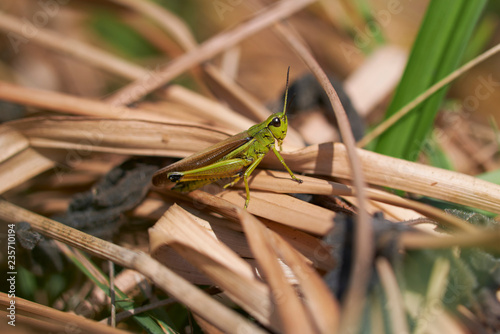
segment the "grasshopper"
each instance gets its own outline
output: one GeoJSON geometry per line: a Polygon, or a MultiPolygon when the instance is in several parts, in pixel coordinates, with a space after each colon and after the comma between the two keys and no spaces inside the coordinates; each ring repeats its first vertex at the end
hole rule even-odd
{"type": "Polygon", "coordinates": [[[288,126],[286,112],[286,108],[288,92],[289,69],[288,67],[284,106],[282,112],[271,114],[264,122],[257,124],[242,132],[159,170],[152,176],[152,183],[156,186],[166,185],[169,181],[177,183],[172,189],[184,192],[192,191],[202,186],[224,178],[234,178],[234,180],[223,187],[226,188],[234,185],[243,177],[246,193],[245,210],[248,206],[250,197],[248,178],[269,151],[271,149],[288,172],[293,180],[302,183],[293,173],[287,165],[275,146],[276,140],[281,152],[283,140],[286,136],[288,126]]]}

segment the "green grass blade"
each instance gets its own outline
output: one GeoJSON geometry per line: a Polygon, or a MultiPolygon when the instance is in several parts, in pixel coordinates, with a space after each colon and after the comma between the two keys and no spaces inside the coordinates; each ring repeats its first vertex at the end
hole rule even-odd
{"type": "MultiPolygon", "coordinates": [[[[105,292],[107,296],[110,296],[109,282],[109,278],[101,271],[99,267],[94,264],[83,252],[77,249],[73,249],[68,246],[69,251],[64,254],[91,280],[103,291],[105,292]],[[85,259],[84,264],[74,253],[79,253],[82,259],[85,259]]],[[[162,321],[163,329],[157,319],[149,312],[144,313],[135,315],[132,318],[148,333],[154,334],[157,333],[174,333],[176,332],[162,321]]],[[[135,306],[133,301],[123,292],[116,287],[115,286],[116,305],[119,309],[128,310],[133,310],[135,306]]]]}
{"type": "Polygon", "coordinates": [[[476,175],[478,178],[483,180],[497,184],[500,184],[500,169],[496,169],[498,170],[495,170],[484,173],[480,175],[476,175]]]}
{"type": "MultiPolygon", "coordinates": [[[[482,10],[486,4],[486,0],[469,1],[463,0],[433,0],[429,5],[409,58],[407,66],[386,114],[386,119],[425,90],[451,72],[457,67],[482,10]]],[[[412,111],[395,125],[382,134],[374,150],[383,154],[410,160],[416,160],[427,135],[431,129],[436,114],[446,92],[446,88],[443,88],[426,101],[412,111]]]]}
{"type": "Polygon", "coordinates": [[[142,36],[129,26],[121,21],[117,16],[116,13],[101,10],[94,13],[90,21],[90,25],[94,31],[118,52],[127,57],[133,59],[138,59],[156,56],[160,55],[158,51],[149,41],[145,40],[142,36]]]}

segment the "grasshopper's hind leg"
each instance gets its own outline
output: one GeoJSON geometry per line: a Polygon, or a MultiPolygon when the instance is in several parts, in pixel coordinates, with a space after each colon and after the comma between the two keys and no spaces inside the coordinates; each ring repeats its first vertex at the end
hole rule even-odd
{"type": "Polygon", "coordinates": [[[242,172],[238,172],[233,176],[231,176],[235,178],[230,182],[223,186],[224,189],[234,186],[237,182],[238,183],[241,178],[243,174],[242,172]]]}
{"type": "Polygon", "coordinates": [[[177,183],[172,189],[184,192],[189,192],[202,186],[224,178],[233,177],[239,174],[244,167],[251,163],[244,159],[238,159],[231,159],[217,162],[208,166],[205,166],[200,168],[187,171],[171,172],[168,175],[168,179],[173,182],[177,183]]]}

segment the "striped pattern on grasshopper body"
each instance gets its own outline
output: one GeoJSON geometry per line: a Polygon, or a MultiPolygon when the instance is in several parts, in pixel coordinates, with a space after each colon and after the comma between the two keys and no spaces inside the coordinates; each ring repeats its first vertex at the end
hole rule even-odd
{"type": "Polygon", "coordinates": [[[287,74],[287,86],[283,111],[279,113],[275,113],[268,117],[267,120],[229,138],[177,162],[158,170],[153,176],[152,181],[155,186],[162,186],[174,181],[176,184],[173,189],[184,192],[188,192],[215,181],[226,178],[235,178],[232,182],[226,184],[224,188],[234,185],[243,177],[246,193],[245,209],[247,208],[250,198],[248,178],[269,151],[272,150],[288,172],[293,180],[301,183],[302,181],[296,177],[286,164],[283,158],[275,147],[276,140],[281,151],[283,139],[286,137],[288,125],[286,113],[286,106],[288,87],[288,72],[287,74]]]}

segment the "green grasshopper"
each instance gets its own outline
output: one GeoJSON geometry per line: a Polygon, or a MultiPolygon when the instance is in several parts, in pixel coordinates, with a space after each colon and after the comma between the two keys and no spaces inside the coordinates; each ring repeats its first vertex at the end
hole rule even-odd
{"type": "Polygon", "coordinates": [[[287,76],[285,98],[283,112],[275,113],[268,117],[264,122],[257,124],[242,132],[157,171],[152,178],[152,183],[156,186],[166,185],[169,181],[177,183],[172,189],[184,192],[192,191],[202,186],[224,178],[234,178],[234,180],[223,187],[225,188],[235,185],[243,176],[246,193],[245,210],[248,206],[250,197],[248,178],[269,151],[271,149],[293,179],[302,184],[302,180],[297,178],[286,164],[283,158],[275,147],[275,141],[277,141],[281,152],[283,140],[286,136],[288,126],[286,112],[286,106],[288,91],[289,71],[288,67],[287,76]]]}

